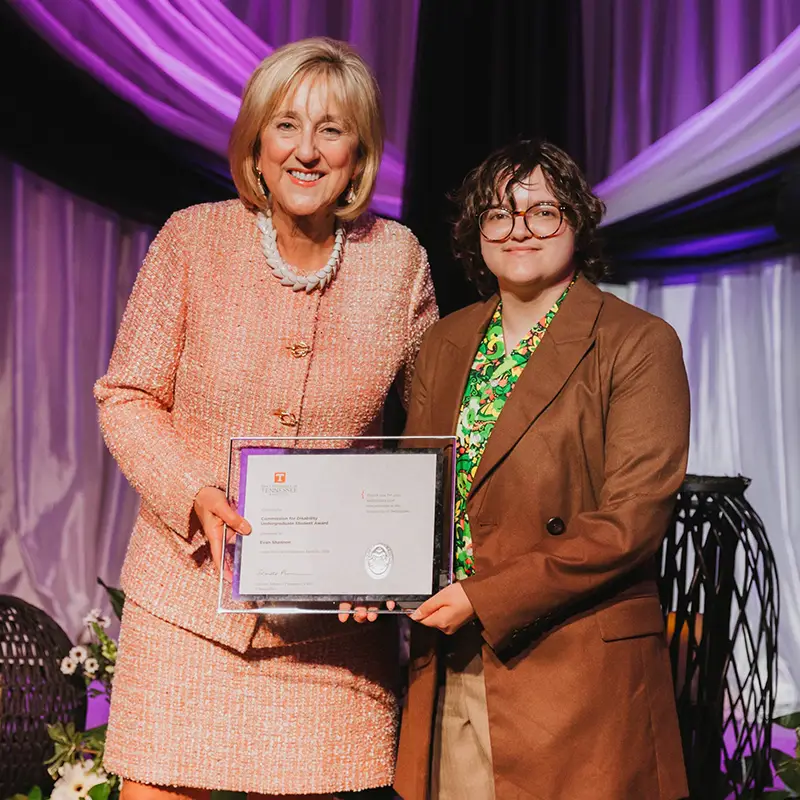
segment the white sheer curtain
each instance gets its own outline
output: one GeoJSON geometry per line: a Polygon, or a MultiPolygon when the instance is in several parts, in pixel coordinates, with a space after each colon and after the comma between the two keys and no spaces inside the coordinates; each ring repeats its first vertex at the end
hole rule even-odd
{"type": "Polygon", "coordinates": [[[780,676],[778,691],[779,714],[800,708],[800,361],[797,348],[800,338],[800,255],[748,265],[665,280],[640,280],[621,287],[605,287],[624,299],[669,321],[682,339],[692,393],[692,426],[689,471],[696,474],[743,475],[753,480],[745,495],[763,520],[774,553],[779,574],[781,602],[779,638],[780,676]]]}
{"type": "Polygon", "coordinates": [[[0,158],[0,421],[4,435],[0,439],[0,592],[18,595],[46,610],[73,637],[79,632],[81,619],[91,607],[105,605],[104,591],[95,584],[98,575],[108,582],[117,582],[138,502],[102,443],[92,393],[93,382],[105,371],[122,311],[153,231],[75,196],[0,158]]]}

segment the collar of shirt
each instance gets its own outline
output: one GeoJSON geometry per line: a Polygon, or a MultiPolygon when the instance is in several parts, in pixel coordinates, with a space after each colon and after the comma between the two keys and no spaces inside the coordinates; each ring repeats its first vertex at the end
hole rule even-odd
{"type": "Polygon", "coordinates": [[[528,356],[539,342],[534,342],[535,339],[540,339],[552,321],[567,295],[570,289],[575,283],[576,277],[573,278],[569,284],[543,317],[541,317],[528,333],[510,353],[506,351],[502,325],[502,300],[498,305],[488,325],[484,339],[488,344],[485,354],[478,355],[481,361],[500,361],[508,355],[515,355],[528,356]]]}

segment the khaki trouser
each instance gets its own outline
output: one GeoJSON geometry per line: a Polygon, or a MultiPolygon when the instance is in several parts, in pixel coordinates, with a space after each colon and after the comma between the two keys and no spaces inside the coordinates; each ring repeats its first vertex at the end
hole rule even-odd
{"type": "Polygon", "coordinates": [[[439,693],[433,748],[431,780],[431,800],[494,800],[495,794],[488,718],[481,652],[482,638],[474,625],[467,625],[448,639],[448,653],[445,658],[445,679],[439,693]]]}

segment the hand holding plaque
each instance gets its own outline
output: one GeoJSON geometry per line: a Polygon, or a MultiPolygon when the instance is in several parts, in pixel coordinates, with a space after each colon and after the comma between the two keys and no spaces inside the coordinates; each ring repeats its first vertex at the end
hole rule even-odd
{"type": "Polygon", "coordinates": [[[194,498],[194,509],[204,533],[209,543],[210,552],[215,568],[224,570],[226,579],[231,580],[233,576],[232,569],[223,562],[226,545],[232,542],[234,534],[245,535],[250,535],[252,528],[249,523],[236,512],[230,505],[224,493],[215,487],[208,486],[201,489],[194,498]]]}

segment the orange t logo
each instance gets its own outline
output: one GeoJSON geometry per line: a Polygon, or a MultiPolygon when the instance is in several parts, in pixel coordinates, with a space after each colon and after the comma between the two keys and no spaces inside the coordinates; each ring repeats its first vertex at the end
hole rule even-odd
{"type": "Polygon", "coordinates": [[[274,475],[274,483],[281,484],[286,482],[286,472],[275,472],[274,475]]]}

